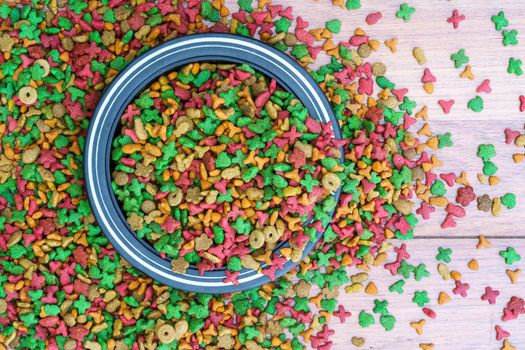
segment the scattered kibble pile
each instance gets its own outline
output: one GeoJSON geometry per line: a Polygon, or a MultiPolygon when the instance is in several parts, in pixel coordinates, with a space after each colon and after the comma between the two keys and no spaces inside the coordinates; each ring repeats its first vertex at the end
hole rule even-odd
{"type": "Polygon", "coordinates": [[[305,244],[317,238],[317,230],[328,224],[336,202],[330,194],[338,190],[341,183],[340,153],[331,126],[312,119],[307,110],[294,95],[281,89],[273,79],[269,79],[246,65],[194,63],[159,78],[129,105],[121,119],[121,133],[115,138],[112,156],[114,163],[113,186],[132,230],[148,241],[160,252],[172,259],[173,271],[184,273],[191,263],[202,272],[226,266],[232,274],[244,268],[259,269],[258,259],[283,242],[289,242],[292,248],[281,249],[282,254],[297,262],[302,257],[305,244]]]}
{"type": "MultiPolygon", "coordinates": [[[[330,320],[354,321],[364,328],[378,323],[388,332],[396,325],[396,316],[390,313],[388,301],[376,299],[370,310],[348,311],[338,301],[339,292],[377,294],[379,289],[366,272],[373,266],[382,266],[397,278],[388,291],[402,295],[410,277],[419,282],[430,274],[425,264],[411,264],[405,243],[393,248],[390,238],[411,239],[419,217],[426,219],[445,210],[444,228],[454,227],[475,199],[485,207],[493,200],[476,195],[465,173],[442,173],[437,170],[441,164],[434,151],[453,145],[450,134],[433,135],[429,127],[426,105],[416,111],[417,103],[409,98],[408,91],[387,79],[387,67],[379,62],[366,62],[380,44],[359,27],[347,41],[335,43],[332,34],[340,31],[340,21],[327,22],[326,28],[313,28],[290,8],[265,1],[239,0],[236,10],[226,8],[222,0],[157,1],[153,2],[116,0],[86,1],[45,0],[36,4],[24,0],[0,4],[0,137],[0,348],[25,349],[192,349],[217,347],[224,349],[302,349],[308,346],[323,350],[332,348],[330,320]],[[316,248],[295,270],[259,288],[233,294],[215,295],[185,293],[159,284],[130,266],[110,245],[93,218],[83,187],[82,153],[88,121],[104,88],[137,54],[179,35],[208,31],[229,32],[258,38],[294,56],[310,72],[330,100],[344,135],[344,159],[340,176],[342,194],[333,219],[316,248]],[[331,57],[331,62],[315,69],[311,66],[321,54],[331,57]]],[[[451,292],[462,297],[469,296],[470,286],[459,271],[448,269],[453,253],[442,247],[438,252],[438,273],[454,282],[451,292]]],[[[418,335],[423,333],[425,324],[436,318],[438,313],[429,307],[431,293],[418,287],[411,298],[425,316],[411,323],[418,335]]],[[[509,322],[525,315],[525,300],[511,296],[503,309],[501,322],[509,322]]],[[[499,252],[513,284],[521,271],[514,266],[521,258],[519,249],[509,247],[499,252]]],[[[513,349],[510,333],[497,324],[496,337],[505,350],[513,349]]],[[[399,23],[409,22],[416,9],[403,3],[398,11],[399,23]]],[[[501,293],[488,285],[480,299],[493,304],[501,293]]],[[[362,6],[359,0],[331,0],[334,5],[356,10],[362,6]]],[[[261,261],[274,264],[267,272],[270,277],[282,260],[263,254],[261,261]]],[[[368,14],[367,23],[372,26],[382,18],[380,11],[368,14]]],[[[393,54],[397,53],[397,37],[383,41],[393,54]]],[[[422,84],[432,84],[437,79],[425,69],[422,84]]],[[[445,113],[449,113],[455,100],[439,100],[445,113]]],[[[510,132],[508,138],[522,148],[520,133],[510,132]]],[[[489,249],[492,243],[480,235],[478,249],[489,249]]],[[[367,340],[356,335],[349,340],[356,346],[363,346],[367,340]]],[[[469,60],[461,49],[457,55],[459,68],[469,60]]],[[[437,299],[440,305],[452,301],[444,290],[437,299]]],[[[482,111],[483,104],[475,97],[469,108],[482,111]]],[[[519,76],[521,62],[515,59],[510,70],[519,76]]],[[[484,82],[476,93],[490,93],[490,85],[484,82]]],[[[467,266],[472,271],[482,267],[471,259],[467,266]]],[[[419,343],[421,350],[436,348],[433,343],[419,343]]],[[[499,201],[513,207],[512,195],[499,201]]],[[[513,45],[512,33],[506,33],[508,44],[513,45]]],[[[472,71],[466,69],[465,77],[470,79],[472,71]]],[[[493,162],[487,154],[482,161],[493,162]]],[[[521,152],[514,159],[523,160],[521,152]]]]}

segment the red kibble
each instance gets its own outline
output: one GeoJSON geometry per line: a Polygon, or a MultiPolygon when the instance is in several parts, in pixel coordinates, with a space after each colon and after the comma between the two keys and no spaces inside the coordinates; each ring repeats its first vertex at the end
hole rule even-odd
{"type": "Polygon", "coordinates": [[[365,20],[368,25],[373,25],[377,23],[382,17],[382,13],[380,12],[374,12],[369,14],[368,14],[365,20]]]}

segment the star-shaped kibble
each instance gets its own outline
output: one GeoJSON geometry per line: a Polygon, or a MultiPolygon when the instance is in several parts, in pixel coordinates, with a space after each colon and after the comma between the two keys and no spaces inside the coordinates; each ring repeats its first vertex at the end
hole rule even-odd
{"type": "Polygon", "coordinates": [[[521,76],[523,73],[523,71],[521,67],[522,65],[522,61],[519,59],[518,59],[511,57],[509,60],[507,71],[510,74],[517,74],[515,75],[521,76]]]}
{"type": "Polygon", "coordinates": [[[91,302],[87,300],[86,299],[84,295],[80,295],[79,299],[73,303],[73,306],[78,310],[79,314],[84,314],[86,310],[90,308],[91,306],[91,302]]]}
{"type": "Polygon", "coordinates": [[[497,290],[494,290],[490,287],[486,287],[485,289],[485,293],[481,296],[481,300],[490,302],[488,303],[490,304],[494,304],[496,303],[496,299],[500,294],[501,293],[497,290]]]}
{"type": "Polygon", "coordinates": [[[412,301],[420,307],[422,307],[427,304],[430,300],[429,300],[427,291],[415,291],[414,294],[412,301]]]}
{"type": "Polygon", "coordinates": [[[459,15],[458,11],[456,9],[452,11],[454,12],[453,13],[451,17],[447,19],[447,22],[453,24],[453,28],[456,29],[459,27],[459,23],[464,20],[465,20],[465,16],[463,15],[459,15]]]}
{"type": "Polygon", "coordinates": [[[398,267],[397,273],[405,278],[409,278],[411,273],[414,271],[414,267],[410,265],[404,260],[402,261],[401,262],[399,269],[398,267]]]}
{"type": "Polygon", "coordinates": [[[419,264],[414,270],[414,279],[417,281],[423,280],[422,279],[430,276],[430,274],[426,269],[426,265],[424,264],[419,264]]]}
{"type": "Polygon", "coordinates": [[[452,262],[451,261],[451,257],[450,256],[452,253],[452,249],[448,248],[439,247],[438,249],[438,253],[436,256],[436,260],[441,261],[448,263],[452,262]]]}
{"type": "Polygon", "coordinates": [[[203,233],[195,239],[195,250],[199,251],[203,250],[207,250],[211,245],[213,242],[207,235],[203,233]]]}
{"type": "Polygon", "coordinates": [[[491,17],[492,22],[495,24],[495,28],[499,31],[500,30],[504,27],[508,26],[509,22],[508,21],[505,17],[505,15],[503,11],[500,11],[498,15],[495,15],[491,17]]]}
{"type": "Polygon", "coordinates": [[[402,103],[399,105],[399,109],[406,111],[410,116],[412,113],[414,108],[416,108],[416,102],[412,100],[411,100],[406,96],[405,96],[402,103]]]}
{"type": "Polygon", "coordinates": [[[471,286],[467,283],[463,283],[460,281],[455,281],[455,283],[456,287],[453,289],[453,293],[457,295],[462,295],[460,296],[465,297],[467,296],[467,292],[470,287],[471,286]]]}
{"type": "Polygon", "coordinates": [[[513,247],[508,247],[507,249],[499,252],[499,255],[503,258],[504,258],[506,264],[508,265],[512,265],[513,263],[521,260],[521,257],[516,251],[513,247]]]}
{"type": "Polygon", "coordinates": [[[508,31],[507,30],[503,30],[502,32],[503,36],[503,42],[504,46],[513,45],[517,45],[518,43],[517,37],[518,33],[516,30],[512,30],[508,31]]]}
{"type": "Polygon", "coordinates": [[[407,22],[411,19],[411,17],[416,10],[414,7],[410,7],[407,3],[404,3],[400,5],[400,10],[396,12],[396,17],[403,19],[406,23],[407,22]]]}
{"type": "Polygon", "coordinates": [[[373,311],[374,313],[378,313],[382,315],[386,315],[389,314],[388,307],[389,304],[387,300],[383,300],[381,301],[376,299],[375,301],[374,299],[374,305],[373,311]]]}
{"type": "Polygon", "coordinates": [[[339,319],[341,323],[344,323],[347,317],[349,317],[352,315],[351,312],[347,312],[344,307],[343,305],[339,305],[339,309],[332,314],[339,319]]]}
{"type": "Polygon", "coordinates": [[[455,62],[454,63],[455,68],[459,68],[464,64],[468,63],[469,62],[469,58],[465,55],[465,51],[464,49],[460,49],[457,53],[451,55],[451,60],[455,62]]]}

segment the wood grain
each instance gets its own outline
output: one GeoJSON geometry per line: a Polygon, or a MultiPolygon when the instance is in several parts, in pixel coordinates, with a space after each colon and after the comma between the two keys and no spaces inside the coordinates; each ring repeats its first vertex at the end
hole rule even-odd
{"type": "MultiPolygon", "coordinates": [[[[511,155],[525,150],[504,143],[503,128],[524,129],[525,114],[518,111],[518,96],[525,93],[525,77],[517,77],[506,73],[509,57],[525,58],[525,1],[494,1],[482,0],[460,1],[428,0],[406,0],[416,11],[410,22],[406,23],[394,16],[402,1],[363,0],[361,10],[347,11],[331,6],[329,0],[309,0],[293,1],[276,0],[272,2],[294,7],[294,14],[310,22],[310,28],[323,27],[326,20],[338,18],[343,22],[341,32],[335,36],[335,41],[346,41],[357,27],[363,28],[372,39],[381,40],[381,48],[368,59],[372,62],[381,61],[388,66],[387,76],[399,86],[409,88],[409,96],[418,103],[418,108],[427,104],[431,130],[436,133],[453,132],[454,147],[439,151],[439,158],[445,162],[441,172],[466,170],[477,192],[500,196],[508,192],[515,192],[518,198],[518,206],[496,218],[487,213],[478,212],[473,205],[468,209],[468,216],[453,229],[441,230],[439,226],[445,215],[439,211],[428,221],[421,221],[416,230],[416,239],[408,244],[414,262],[427,264],[433,276],[420,282],[408,282],[405,294],[400,296],[388,293],[388,286],[396,280],[383,268],[375,268],[370,275],[380,289],[376,298],[390,300],[390,312],[398,319],[396,329],[387,333],[378,324],[364,330],[357,325],[357,315],[360,310],[372,311],[374,298],[365,294],[341,295],[339,299],[354,315],[343,325],[333,318],[330,323],[336,330],[333,349],[342,350],[355,348],[350,342],[351,336],[362,336],[366,338],[364,349],[383,349],[396,350],[419,349],[418,343],[436,343],[435,350],[485,350],[500,349],[501,343],[495,340],[494,326],[499,323],[503,307],[511,295],[525,296],[525,276],[515,285],[510,284],[503,261],[498,255],[498,251],[512,245],[525,257],[525,185],[523,173],[525,164],[517,165],[512,162],[511,155]],[[452,296],[452,282],[442,280],[436,270],[435,255],[439,245],[454,249],[452,267],[464,274],[463,280],[471,285],[468,298],[452,296]],[[480,185],[475,177],[481,170],[481,161],[475,154],[479,143],[494,143],[498,153],[494,160],[500,169],[497,174],[503,181],[494,187],[480,185]],[[417,306],[411,302],[414,290],[427,290],[432,300],[430,305],[438,314],[437,319],[428,321],[423,335],[419,337],[408,323],[425,317],[417,306]],[[518,30],[519,46],[503,47],[501,33],[495,30],[490,17],[504,9],[510,23],[509,28],[518,30]],[[459,78],[461,71],[453,67],[449,56],[462,48],[466,50],[475,77],[473,81],[459,78]],[[485,79],[491,79],[492,94],[481,94],[486,106],[482,113],[474,113],[466,108],[468,100],[476,96],[475,88],[485,79]],[[425,67],[429,67],[437,79],[433,95],[425,94],[420,81],[425,67]],[[491,305],[479,299],[487,285],[502,291],[497,304],[491,305]],[[474,249],[476,240],[463,237],[475,237],[480,234],[491,236],[494,248],[481,251],[474,249]],[[467,17],[455,31],[446,20],[455,8],[467,17]],[[424,66],[418,66],[412,55],[412,49],[417,46],[423,49],[429,62],[424,66]],[[449,305],[437,306],[436,298],[440,290],[446,290],[454,299],[449,305]],[[451,114],[445,115],[437,104],[438,99],[455,99],[451,114]],[[368,26],[365,22],[366,14],[381,10],[383,17],[375,26],[368,26]],[[398,53],[392,54],[383,44],[383,40],[398,37],[398,53]],[[478,272],[471,271],[465,266],[472,256],[478,259],[480,267],[478,272]]],[[[511,333],[511,343],[519,349],[525,349],[525,316],[507,323],[502,326],[511,333]]],[[[514,266],[525,270],[524,260],[514,266]]]]}

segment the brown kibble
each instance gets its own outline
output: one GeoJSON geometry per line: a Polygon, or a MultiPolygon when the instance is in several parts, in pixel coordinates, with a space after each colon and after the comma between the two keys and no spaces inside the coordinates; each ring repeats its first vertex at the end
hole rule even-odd
{"type": "Polygon", "coordinates": [[[77,343],[76,341],[72,339],[68,339],[64,344],[64,350],[75,350],[77,347],[77,343]]]}
{"type": "Polygon", "coordinates": [[[427,320],[421,319],[420,321],[416,322],[411,322],[410,325],[411,327],[415,329],[415,330],[418,335],[422,335],[423,333],[423,326],[425,325],[426,321],[427,320]]]}
{"type": "Polygon", "coordinates": [[[295,46],[297,43],[297,39],[294,33],[287,33],[283,41],[285,45],[290,46],[288,47],[295,46]]]}
{"type": "Polygon", "coordinates": [[[43,77],[49,76],[48,75],[50,71],[50,65],[46,59],[41,58],[36,60],[35,61],[33,64],[37,64],[37,65],[41,66],[44,71],[44,72],[42,76],[43,77]]]}
{"type": "Polygon", "coordinates": [[[412,169],[412,180],[419,180],[423,181],[425,177],[425,173],[421,166],[418,166],[412,169]]]}
{"type": "Polygon", "coordinates": [[[271,119],[276,119],[278,116],[278,112],[274,104],[270,101],[268,101],[265,105],[265,111],[267,112],[271,119]]]}
{"type": "Polygon", "coordinates": [[[173,207],[179,205],[181,202],[183,197],[183,193],[181,189],[179,188],[178,188],[173,191],[172,191],[168,194],[167,198],[169,205],[173,207]]]}
{"type": "MultiPolygon", "coordinates": [[[[97,342],[91,341],[87,340],[89,341],[85,341],[84,346],[85,349],[90,350],[100,350],[102,349],[101,345],[97,342]]],[[[94,326],[90,331],[94,333],[93,330],[94,326]]]]}
{"type": "Polygon", "coordinates": [[[364,43],[360,45],[357,50],[358,54],[361,58],[365,58],[369,57],[372,52],[370,45],[368,43],[364,43]]]}
{"type": "Polygon", "coordinates": [[[477,178],[478,176],[478,180],[480,184],[486,184],[487,182],[487,178],[484,174],[480,173],[478,173],[477,178]]]}
{"type": "Polygon", "coordinates": [[[427,61],[427,59],[422,49],[418,47],[414,47],[412,52],[413,56],[416,60],[419,65],[422,65],[426,63],[427,61]]]}
{"type": "Polygon", "coordinates": [[[348,293],[356,293],[361,292],[364,288],[364,286],[360,283],[354,283],[345,287],[345,292],[348,293]]]}
{"type": "Polygon", "coordinates": [[[151,165],[147,165],[147,166],[142,163],[137,163],[136,166],[135,175],[136,175],[140,177],[146,177],[150,176],[153,172],[153,166],[151,165]]]}
{"type": "Polygon", "coordinates": [[[231,167],[223,170],[221,173],[222,178],[227,180],[231,180],[231,179],[240,177],[241,172],[239,167],[237,166],[233,167],[231,167]]]}
{"type": "MultiPolygon", "coordinates": [[[[194,125],[188,110],[188,113],[187,111],[188,117],[186,116],[182,116],[180,117],[175,121],[176,127],[173,133],[176,137],[180,137],[193,129],[193,125],[194,125]]],[[[194,110],[199,112],[196,114],[198,112],[192,112],[191,116],[192,115],[196,115],[201,116],[200,111],[201,110],[194,110]]]]}
{"type": "Polygon", "coordinates": [[[6,312],[7,308],[7,303],[4,299],[0,299],[0,314],[4,314],[2,313],[6,312]]]}
{"type": "Polygon", "coordinates": [[[254,249],[258,249],[260,248],[264,245],[265,241],[265,236],[263,231],[261,230],[256,229],[251,232],[249,239],[250,246],[254,249]]]}
{"type": "Polygon", "coordinates": [[[246,191],[246,196],[251,200],[258,201],[262,199],[264,195],[264,191],[258,188],[254,187],[249,187],[246,191]]]}
{"type": "Polygon", "coordinates": [[[20,242],[23,237],[22,232],[23,231],[17,230],[11,236],[7,242],[7,247],[9,248],[20,242]]]}
{"type": "Polygon", "coordinates": [[[59,119],[63,117],[67,112],[67,110],[65,106],[61,103],[55,103],[52,108],[52,110],[53,116],[59,119]]]}
{"type": "Polygon", "coordinates": [[[189,326],[187,321],[183,319],[178,321],[177,321],[174,326],[175,330],[175,339],[177,340],[181,339],[188,330],[189,326]]]}
{"type": "Polygon", "coordinates": [[[112,45],[115,41],[116,36],[114,31],[112,31],[104,30],[101,37],[102,43],[104,46],[108,47],[112,45]]]}
{"type": "Polygon", "coordinates": [[[129,175],[123,172],[114,172],[113,174],[113,178],[115,182],[118,186],[124,186],[128,181],[129,175]]]}
{"type": "MultiPolygon", "coordinates": [[[[192,187],[187,190],[186,195],[186,201],[193,204],[199,204],[204,198],[205,197],[201,194],[201,190],[197,187],[192,187]]],[[[175,202],[175,201],[176,200],[172,201],[175,202]]],[[[176,196],[175,199],[177,198],[176,196]]]]}
{"type": "Polygon", "coordinates": [[[162,156],[162,150],[158,147],[150,143],[146,143],[144,147],[144,151],[149,154],[155,157],[159,157],[162,156]]]}
{"type": "Polygon", "coordinates": [[[37,100],[38,96],[37,90],[30,86],[25,86],[20,89],[18,95],[19,98],[24,104],[29,105],[33,104],[37,100]]]}
{"type": "Polygon", "coordinates": [[[451,277],[449,269],[445,264],[440,263],[437,267],[439,273],[445,281],[450,279],[451,277]]]}
{"type": "Polygon", "coordinates": [[[365,339],[363,337],[359,337],[353,336],[351,339],[352,344],[357,347],[361,347],[364,346],[365,342],[365,339]]]}
{"type": "Polygon", "coordinates": [[[206,234],[202,233],[199,237],[195,238],[195,250],[197,251],[208,250],[211,245],[212,245],[213,241],[213,240],[209,238],[206,234]]]}
{"type": "Polygon", "coordinates": [[[302,190],[300,186],[288,186],[282,190],[282,194],[284,198],[289,197],[300,195],[302,192],[302,190]]]}
{"type": "Polygon", "coordinates": [[[372,74],[375,76],[384,76],[386,73],[387,69],[385,65],[381,62],[374,62],[376,63],[372,64],[372,74]]]}
{"type": "Polygon", "coordinates": [[[397,210],[402,214],[405,215],[409,215],[412,213],[412,209],[414,205],[414,203],[408,200],[402,199],[398,199],[392,202],[392,203],[397,210]]]}
{"type": "Polygon", "coordinates": [[[43,167],[44,166],[39,166],[37,169],[37,171],[40,175],[44,181],[48,181],[53,182],[55,181],[55,177],[53,173],[49,170],[43,167]]]}
{"type": "Polygon", "coordinates": [[[148,134],[145,128],[141,118],[136,118],[134,121],[134,131],[139,140],[143,141],[147,140],[148,136],[148,134]]]}
{"type": "Polygon", "coordinates": [[[171,262],[172,271],[179,273],[185,273],[188,267],[189,267],[189,263],[181,256],[180,255],[177,259],[173,259],[171,262]]]}
{"type": "Polygon", "coordinates": [[[138,214],[134,212],[127,218],[127,221],[133,231],[137,231],[142,229],[143,227],[144,219],[138,214]]]}
{"type": "Polygon", "coordinates": [[[241,258],[241,265],[246,268],[254,270],[258,270],[260,266],[260,263],[256,261],[252,255],[250,254],[246,255],[241,258]]]}
{"type": "Polygon", "coordinates": [[[293,249],[290,256],[290,260],[294,262],[298,262],[302,259],[303,253],[304,253],[302,249],[301,250],[295,249],[293,249]]]}
{"type": "Polygon", "coordinates": [[[279,234],[277,230],[274,226],[265,226],[263,230],[264,235],[266,243],[274,243],[278,241],[281,236],[279,234]]]}
{"type": "Polygon", "coordinates": [[[159,338],[160,342],[164,344],[168,344],[172,342],[176,339],[176,334],[175,329],[172,325],[168,324],[165,324],[158,328],[157,333],[157,337],[159,338]]]}
{"type": "Polygon", "coordinates": [[[370,282],[367,286],[365,290],[366,295],[367,294],[375,295],[379,292],[378,291],[376,284],[374,282],[370,282]]]}
{"type": "Polygon", "coordinates": [[[356,274],[350,277],[352,283],[358,283],[365,282],[367,279],[368,281],[369,276],[367,273],[363,272],[356,274]]]}
{"type": "Polygon", "coordinates": [[[268,323],[267,327],[267,331],[270,335],[275,336],[277,336],[281,334],[284,330],[282,326],[276,321],[270,320],[268,323]]]}
{"type": "Polygon", "coordinates": [[[517,284],[517,280],[519,275],[521,274],[521,270],[519,269],[512,270],[508,269],[507,268],[506,273],[510,279],[512,284],[517,284]]]}
{"type": "Polygon", "coordinates": [[[388,108],[396,108],[399,104],[399,100],[394,96],[390,95],[385,99],[380,100],[381,103],[388,108]]]}
{"type": "Polygon", "coordinates": [[[233,348],[235,344],[235,340],[231,334],[222,334],[224,335],[220,335],[217,339],[218,341],[217,346],[220,348],[227,349],[225,350],[233,349],[233,348]]]}
{"type": "Polygon", "coordinates": [[[10,37],[10,35],[4,32],[3,32],[1,33],[0,34],[0,51],[5,52],[10,52],[15,42],[15,40],[14,39],[10,37]]]}
{"type": "Polygon", "coordinates": [[[472,261],[471,259],[467,265],[470,269],[475,271],[479,270],[479,265],[476,259],[472,259],[472,261]]]}
{"type": "Polygon", "coordinates": [[[23,152],[22,157],[22,162],[26,164],[30,164],[35,162],[40,154],[40,146],[36,145],[35,145],[23,152]]]}
{"type": "Polygon", "coordinates": [[[520,136],[516,137],[516,139],[514,141],[515,145],[520,147],[525,146],[525,134],[521,134],[520,136]]]}
{"type": "Polygon", "coordinates": [[[441,305],[449,303],[451,300],[450,296],[445,292],[444,293],[443,291],[439,293],[438,298],[438,304],[441,305]]]}
{"type": "Polygon", "coordinates": [[[309,145],[310,144],[303,143],[299,141],[296,141],[294,144],[294,148],[296,148],[300,150],[305,154],[306,158],[311,158],[312,156],[313,150],[313,146],[309,145]]]}
{"type": "Polygon", "coordinates": [[[311,289],[311,284],[301,279],[298,283],[293,286],[293,288],[298,298],[304,298],[309,297],[311,289]]]}
{"type": "Polygon", "coordinates": [[[478,210],[486,212],[488,212],[491,210],[492,202],[488,194],[484,194],[484,195],[477,197],[477,206],[478,210]]]}
{"type": "Polygon", "coordinates": [[[501,207],[502,207],[501,203],[501,199],[498,197],[497,197],[493,199],[491,209],[493,216],[499,216],[501,213],[501,207]]]}
{"type": "Polygon", "coordinates": [[[339,188],[341,184],[341,180],[340,179],[336,174],[332,173],[325,173],[321,181],[322,183],[323,188],[330,192],[336,192],[339,188]]]}

